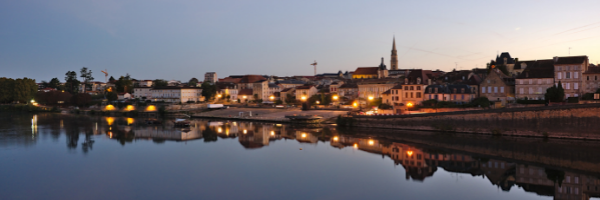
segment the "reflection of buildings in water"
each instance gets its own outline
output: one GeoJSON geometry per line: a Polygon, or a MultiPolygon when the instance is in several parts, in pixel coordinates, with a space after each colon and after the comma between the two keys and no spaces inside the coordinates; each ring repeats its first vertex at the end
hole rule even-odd
{"type": "Polygon", "coordinates": [[[499,186],[502,190],[507,191],[515,184],[515,178],[516,166],[514,163],[498,160],[491,159],[487,162],[482,162],[481,169],[490,182],[494,185],[499,186]]]}
{"type": "Polygon", "coordinates": [[[263,125],[259,124],[253,125],[252,123],[242,124],[240,122],[240,128],[242,132],[239,136],[239,141],[244,147],[249,149],[260,148],[269,144],[270,133],[265,130],[268,130],[263,128],[263,125]]]}
{"type": "Polygon", "coordinates": [[[565,172],[558,170],[553,170],[535,166],[518,164],[516,172],[516,183],[526,191],[535,193],[539,195],[550,196],[554,196],[554,199],[588,199],[592,197],[600,197],[600,190],[599,192],[600,181],[598,178],[571,172],[565,172]],[[562,182],[558,183],[550,179],[554,176],[556,181],[560,181],[562,178],[562,182]]]}
{"type": "Polygon", "coordinates": [[[406,174],[406,179],[408,180],[412,178],[414,180],[423,181],[427,177],[432,176],[437,169],[435,165],[432,166],[428,165],[425,159],[427,155],[421,150],[408,145],[395,142],[386,147],[383,147],[382,152],[387,153],[396,165],[401,164],[405,168],[406,174]]]}
{"type": "Polygon", "coordinates": [[[309,143],[316,144],[318,141],[318,137],[311,133],[303,131],[295,131],[295,137],[298,142],[305,143],[309,143]]]}
{"type": "Polygon", "coordinates": [[[181,141],[198,139],[202,138],[202,134],[199,128],[193,126],[182,128],[169,128],[154,126],[144,126],[146,127],[141,127],[135,130],[135,138],[144,138],[159,139],[172,140],[181,141]]]}

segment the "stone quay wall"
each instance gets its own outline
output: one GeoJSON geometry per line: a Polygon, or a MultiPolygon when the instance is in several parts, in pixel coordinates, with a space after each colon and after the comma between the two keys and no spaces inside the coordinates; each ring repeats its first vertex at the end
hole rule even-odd
{"type": "Polygon", "coordinates": [[[433,131],[455,132],[481,134],[558,138],[583,139],[600,140],[600,104],[582,104],[578,105],[553,106],[545,107],[514,108],[441,113],[420,114],[396,116],[354,116],[355,123],[352,125],[359,127],[433,131]]]}

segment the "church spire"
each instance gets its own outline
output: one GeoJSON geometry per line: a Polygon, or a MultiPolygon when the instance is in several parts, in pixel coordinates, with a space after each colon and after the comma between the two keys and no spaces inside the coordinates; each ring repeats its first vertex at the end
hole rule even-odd
{"type": "Polygon", "coordinates": [[[393,47],[391,51],[390,68],[390,70],[398,70],[398,65],[397,52],[395,42],[395,35],[393,38],[393,47]]]}

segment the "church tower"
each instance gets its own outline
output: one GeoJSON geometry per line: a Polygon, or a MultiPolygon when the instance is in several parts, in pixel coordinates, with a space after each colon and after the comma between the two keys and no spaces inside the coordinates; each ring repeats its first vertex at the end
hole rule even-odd
{"type": "Polygon", "coordinates": [[[391,51],[390,68],[390,70],[398,70],[398,63],[397,56],[397,52],[395,44],[395,37],[394,35],[393,42],[393,47],[391,51]]]}

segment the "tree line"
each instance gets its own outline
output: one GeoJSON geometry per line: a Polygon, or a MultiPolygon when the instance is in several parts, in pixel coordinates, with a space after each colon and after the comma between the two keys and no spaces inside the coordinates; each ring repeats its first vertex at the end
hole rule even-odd
{"type": "Polygon", "coordinates": [[[37,91],[38,87],[34,79],[25,78],[17,79],[8,78],[4,77],[0,77],[0,103],[14,103],[12,102],[25,103],[31,101],[34,97],[37,91]]]}

